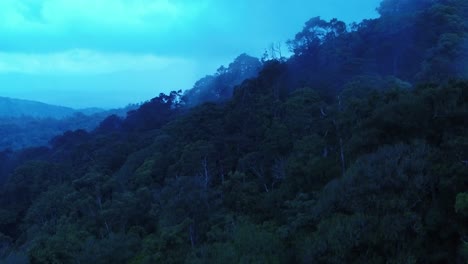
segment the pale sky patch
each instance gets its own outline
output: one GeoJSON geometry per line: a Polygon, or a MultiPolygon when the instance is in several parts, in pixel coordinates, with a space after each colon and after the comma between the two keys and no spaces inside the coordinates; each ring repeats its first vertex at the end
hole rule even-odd
{"type": "Polygon", "coordinates": [[[168,67],[176,67],[185,66],[191,62],[180,58],[160,57],[150,54],[105,53],[88,50],[81,50],[77,49],[63,52],[39,54],[21,53],[12,53],[0,52],[0,73],[16,73],[40,75],[41,74],[53,75],[70,74],[103,74],[132,71],[138,72],[145,71],[158,71],[168,67]]]}
{"type": "Polygon", "coordinates": [[[2,0],[0,3],[0,28],[17,32],[28,32],[40,30],[46,33],[58,33],[64,30],[68,30],[76,28],[83,28],[92,31],[99,29],[107,29],[123,27],[127,29],[142,30],[142,29],[155,31],[161,28],[162,25],[169,25],[176,22],[177,19],[190,19],[197,15],[201,9],[205,6],[204,1],[183,1],[157,0],[81,0],[77,1],[65,0],[2,0]],[[148,24],[148,19],[152,21],[148,24]]]}

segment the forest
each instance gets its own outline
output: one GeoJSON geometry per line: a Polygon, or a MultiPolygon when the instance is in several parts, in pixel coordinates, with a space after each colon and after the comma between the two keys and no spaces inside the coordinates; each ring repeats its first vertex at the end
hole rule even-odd
{"type": "Polygon", "coordinates": [[[229,65],[200,80],[188,91],[175,91],[155,97],[123,117],[111,114],[92,131],[80,129],[66,132],[53,138],[48,146],[0,151],[0,263],[97,263],[127,263],[131,264],[178,263],[468,263],[468,0],[383,0],[378,9],[380,17],[348,25],[336,19],[328,20],[313,16],[287,44],[292,55],[286,59],[273,49],[260,59],[242,54],[229,65]]]}

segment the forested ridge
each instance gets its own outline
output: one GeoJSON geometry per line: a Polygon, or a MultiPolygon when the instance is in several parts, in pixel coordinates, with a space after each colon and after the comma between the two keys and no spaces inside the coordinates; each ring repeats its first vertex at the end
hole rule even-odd
{"type": "Polygon", "coordinates": [[[381,17],[349,25],[335,19],[326,21],[316,17],[306,22],[303,29],[287,43],[293,56],[285,59],[272,48],[261,61],[243,54],[230,65],[199,81],[188,92],[176,91],[153,98],[123,118],[114,115],[107,118],[92,133],[82,130],[70,131],[53,139],[49,147],[0,152],[0,259],[2,263],[357,263],[468,263],[468,39],[468,2],[464,0],[383,0],[378,10],[381,17]]]}
{"type": "MultiPolygon", "coordinates": [[[[52,112],[45,112],[33,107],[24,107],[20,113],[14,111],[10,114],[6,113],[0,113],[0,150],[9,151],[30,147],[44,146],[48,146],[51,139],[58,135],[70,130],[81,129],[87,131],[91,131],[98,127],[100,123],[110,115],[125,116],[128,111],[137,108],[139,105],[128,105],[126,108],[107,110],[98,109],[70,110],[75,112],[62,111],[62,118],[57,118],[59,114],[52,112]]],[[[59,106],[56,111],[61,111],[59,106]]],[[[51,106],[53,109],[55,106],[51,106]]]]}

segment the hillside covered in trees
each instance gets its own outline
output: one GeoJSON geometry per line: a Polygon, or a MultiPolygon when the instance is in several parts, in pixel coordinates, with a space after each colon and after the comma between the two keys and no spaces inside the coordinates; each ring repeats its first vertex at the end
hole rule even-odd
{"type": "Polygon", "coordinates": [[[107,118],[92,133],[81,130],[69,131],[51,141],[52,146],[0,152],[0,258],[2,263],[352,263],[468,263],[468,2],[464,0],[383,0],[378,10],[381,17],[349,25],[335,19],[328,21],[315,17],[306,22],[303,29],[288,42],[292,56],[286,60],[271,54],[261,61],[242,54],[232,64],[197,82],[192,90],[160,94],[123,118],[114,115],[107,118]]]}

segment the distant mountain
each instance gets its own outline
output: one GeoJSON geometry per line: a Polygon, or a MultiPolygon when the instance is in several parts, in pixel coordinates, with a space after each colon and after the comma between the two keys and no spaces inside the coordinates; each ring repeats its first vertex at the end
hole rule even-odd
{"type": "Polygon", "coordinates": [[[19,117],[26,116],[38,118],[51,118],[60,119],[71,116],[77,112],[77,110],[67,107],[52,105],[47,104],[39,102],[27,100],[16,99],[4,97],[0,97],[0,117],[19,117]]]}
{"type": "Polygon", "coordinates": [[[0,150],[7,149],[18,149],[35,146],[42,146],[47,145],[50,139],[67,131],[81,129],[87,131],[92,131],[107,117],[113,115],[121,117],[125,117],[128,111],[134,110],[139,106],[138,104],[130,105],[124,108],[106,110],[99,108],[76,109],[60,106],[51,105],[34,101],[0,97],[0,150]]]}

